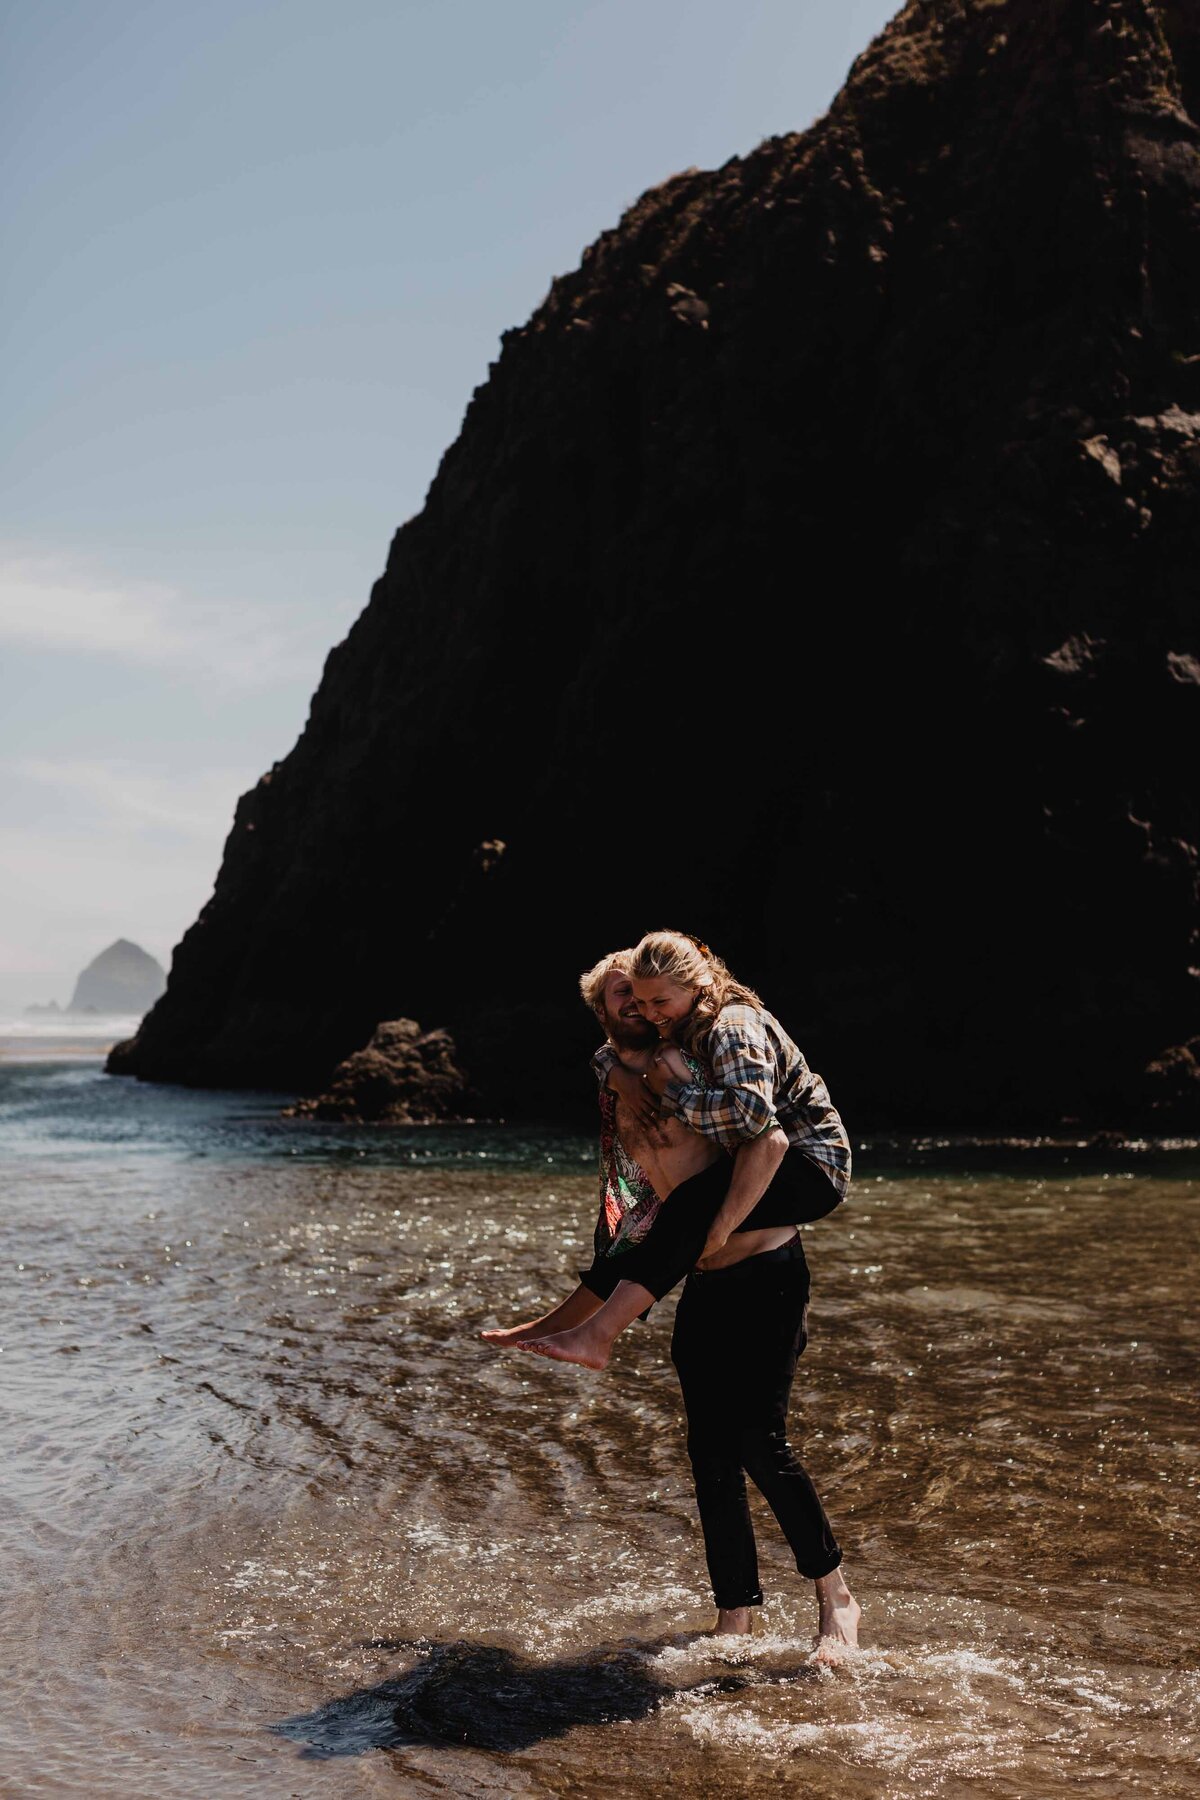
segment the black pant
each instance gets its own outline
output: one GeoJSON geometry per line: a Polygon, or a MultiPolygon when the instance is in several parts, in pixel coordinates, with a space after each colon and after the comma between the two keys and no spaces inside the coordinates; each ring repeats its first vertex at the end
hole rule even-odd
{"type": "Polygon", "coordinates": [[[678,1304],[671,1351],[682,1388],[688,1423],[688,1447],[715,1601],[720,1609],[762,1604],[755,1540],[747,1502],[745,1475],[749,1474],[778,1519],[802,1575],[814,1580],[839,1566],[843,1556],[815,1489],[786,1438],[786,1413],[797,1361],[806,1344],[810,1276],[799,1238],[781,1249],[750,1258],[725,1270],[691,1273],[678,1304]]]}
{"type": "MultiPolygon", "coordinates": [[[[657,1214],[644,1242],[615,1256],[596,1255],[590,1269],[579,1276],[584,1285],[601,1298],[607,1298],[621,1279],[638,1283],[660,1300],[693,1268],[702,1251],[711,1224],[727,1194],[735,1166],[732,1158],[724,1155],[673,1190],[657,1214]]],[[[802,1223],[821,1218],[838,1206],[840,1197],[827,1175],[796,1148],[790,1146],[766,1192],[737,1230],[744,1231],[802,1223]]]]}

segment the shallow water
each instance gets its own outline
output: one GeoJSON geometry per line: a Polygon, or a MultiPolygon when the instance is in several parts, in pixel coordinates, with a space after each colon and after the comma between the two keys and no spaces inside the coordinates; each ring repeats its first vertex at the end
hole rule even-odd
{"type": "Polygon", "coordinates": [[[866,1145],[849,1204],[805,1233],[814,1284],[810,1345],[795,1385],[794,1434],[837,1528],[863,1612],[863,1655],[837,1671],[811,1663],[812,1602],[764,1508],[757,1508],[767,1605],[752,1643],[697,1641],[710,1616],[668,1343],[671,1307],[626,1335],[604,1376],[484,1348],[475,1333],[561,1294],[586,1251],[595,1206],[591,1145],[563,1134],[372,1132],[278,1120],[279,1097],[197,1093],[103,1078],[94,1062],[0,1065],[3,1267],[5,1668],[0,1747],[6,1794],[260,1795],[936,1795],[1193,1794],[1200,1747],[1200,1622],[1196,1523],[1199,1161],[1194,1148],[1131,1147],[1099,1158],[1064,1147],[866,1145]]]}

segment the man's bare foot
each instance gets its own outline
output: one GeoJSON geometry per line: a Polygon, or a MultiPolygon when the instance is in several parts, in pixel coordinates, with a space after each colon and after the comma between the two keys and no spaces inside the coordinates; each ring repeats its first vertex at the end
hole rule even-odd
{"type": "Polygon", "coordinates": [[[730,1635],[751,1635],[753,1627],[752,1609],[748,1607],[729,1609],[719,1608],[716,1624],[708,1635],[715,1637],[730,1635]]]}
{"type": "Polygon", "coordinates": [[[509,1328],[489,1328],[480,1332],[480,1338],[498,1347],[503,1347],[519,1343],[535,1336],[544,1329],[544,1322],[539,1319],[509,1328]]]}
{"type": "Polygon", "coordinates": [[[858,1648],[858,1627],[861,1610],[851,1593],[839,1568],[815,1582],[819,1608],[818,1639],[812,1661],[839,1664],[858,1648]]]}
{"type": "Polygon", "coordinates": [[[567,1331],[556,1333],[546,1337],[520,1341],[517,1347],[523,1350],[597,1370],[603,1369],[607,1364],[611,1348],[611,1341],[585,1324],[567,1331]]]}

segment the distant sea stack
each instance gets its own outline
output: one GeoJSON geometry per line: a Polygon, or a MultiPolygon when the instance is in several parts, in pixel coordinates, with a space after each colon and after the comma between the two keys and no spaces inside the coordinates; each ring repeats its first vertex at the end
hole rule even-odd
{"type": "Polygon", "coordinates": [[[163,993],[166,982],[165,973],[157,960],[131,941],[122,938],[117,940],[95,958],[78,977],[67,1013],[92,1012],[113,1015],[139,1015],[147,1011],[163,993]]]}
{"type": "Polygon", "coordinates": [[[239,803],[214,894],[176,953],[167,993],[108,1067],[152,1079],[314,1088],[383,1021],[407,1015],[448,1029],[488,1112],[550,1113],[587,1090],[592,1029],[575,993],[576,971],[648,927],[681,926],[709,940],[790,1026],[852,1124],[1000,1125],[1193,1113],[1198,974],[1196,750],[1200,708],[1200,10],[1179,0],[913,0],[859,58],[825,118],[709,172],[689,170],[648,191],[504,343],[417,515],[399,530],[366,610],[328,660],[303,736],[239,803]]]}

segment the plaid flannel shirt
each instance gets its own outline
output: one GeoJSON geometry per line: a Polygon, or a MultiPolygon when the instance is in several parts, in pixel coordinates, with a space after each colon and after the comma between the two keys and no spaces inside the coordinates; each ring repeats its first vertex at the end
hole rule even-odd
{"type": "MultiPolygon", "coordinates": [[[[849,1136],[820,1076],[808,1068],[804,1056],[772,1014],[741,1003],[724,1006],[710,1032],[706,1050],[713,1086],[671,1080],[663,1097],[663,1109],[732,1152],[777,1121],[792,1145],[825,1172],[842,1199],[850,1186],[852,1157],[849,1136]]],[[[617,1057],[607,1044],[592,1059],[602,1083],[617,1057]]]]}

